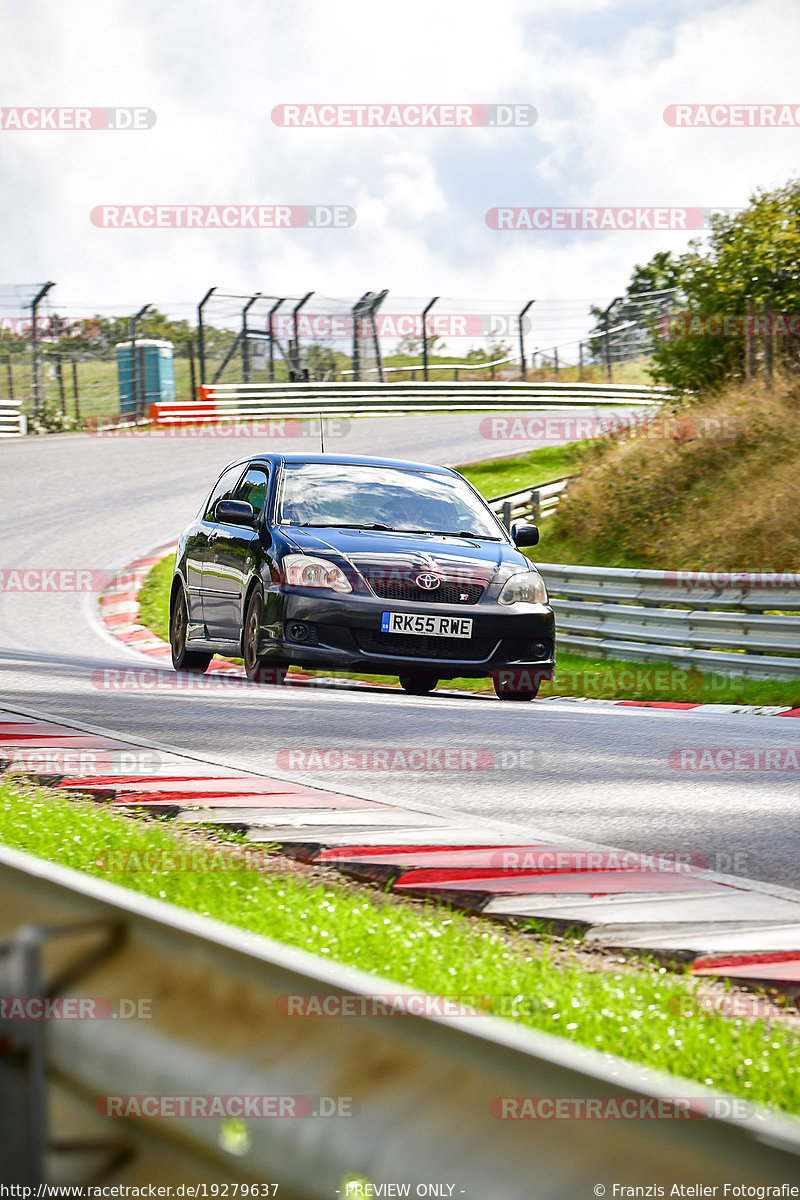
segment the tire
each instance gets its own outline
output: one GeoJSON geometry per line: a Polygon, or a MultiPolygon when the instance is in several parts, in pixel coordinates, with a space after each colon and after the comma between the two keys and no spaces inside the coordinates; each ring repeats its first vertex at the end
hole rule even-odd
{"type": "Polygon", "coordinates": [[[273,658],[258,657],[256,652],[263,608],[263,596],[259,590],[254,590],[248,603],[242,633],[242,653],[247,678],[252,682],[267,685],[279,686],[283,684],[288,670],[288,664],[277,662],[273,658]]]}
{"type": "Polygon", "coordinates": [[[401,675],[398,679],[403,690],[409,694],[419,696],[430,694],[436,687],[440,681],[438,677],[423,676],[417,675],[401,675]]]}
{"type": "Polygon", "coordinates": [[[208,669],[213,657],[211,653],[191,651],[185,649],[188,629],[188,613],[184,591],[182,586],[177,589],[170,613],[170,642],[173,667],[178,671],[187,671],[202,673],[208,669]]]}
{"type": "Polygon", "coordinates": [[[515,672],[507,670],[494,673],[492,679],[495,692],[498,699],[506,701],[529,701],[535,699],[538,694],[540,684],[540,680],[537,674],[526,671],[515,672]]]}

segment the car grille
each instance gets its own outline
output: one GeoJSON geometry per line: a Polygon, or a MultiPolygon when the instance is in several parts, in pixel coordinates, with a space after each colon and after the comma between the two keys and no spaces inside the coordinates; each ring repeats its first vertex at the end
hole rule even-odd
{"type": "Polygon", "coordinates": [[[436,660],[483,661],[489,658],[497,644],[495,640],[485,638],[455,639],[434,638],[425,636],[391,634],[362,630],[353,632],[359,648],[369,653],[393,657],[409,657],[436,660]]]}
{"type": "Polygon", "coordinates": [[[421,588],[411,580],[370,579],[368,581],[371,588],[378,597],[390,600],[423,602],[427,604],[461,604],[465,603],[476,604],[481,598],[485,590],[485,585],[449,583],[442,583],[439,588],[429,591],[421,588]]]}

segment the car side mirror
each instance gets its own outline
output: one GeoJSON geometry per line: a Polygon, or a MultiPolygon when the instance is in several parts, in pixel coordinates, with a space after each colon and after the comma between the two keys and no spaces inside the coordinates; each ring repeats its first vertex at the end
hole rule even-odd
{"type": "Polygon", "coordinates": [[[517,546],[534,546],[538,544],[540,539],[539,528],[535,525],[513,525],[511,531],[512,539],[517,546]]]}
{"type": "Polygon", "coordinates": [[[215,518],[218,522],[237,525],[253,525],[255,518],[255,512],[253,506],[248,502],[227,499],[218,501],[215,510],[215,518]]]}

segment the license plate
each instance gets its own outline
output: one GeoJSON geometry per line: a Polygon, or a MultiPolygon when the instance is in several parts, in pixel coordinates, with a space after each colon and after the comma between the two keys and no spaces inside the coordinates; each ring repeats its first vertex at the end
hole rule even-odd
{"type": "Polygon", "coordinates": [[[381,622],[381,632],[454,638],[470,638],[472,634],[473,619],[467,618],[401,613],[383,612],[381,622]]]}

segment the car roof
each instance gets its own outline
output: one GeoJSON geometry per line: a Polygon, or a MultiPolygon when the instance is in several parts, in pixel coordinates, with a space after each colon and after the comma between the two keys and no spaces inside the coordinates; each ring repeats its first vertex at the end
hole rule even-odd
{"type": "Polygon", "coordinates": [[[256,462],[267,462],[277,467],[281,462],[288,464],[328,464],[340,466],[370,466],[387,467],[447,475],[458,474],[449,467],[398,459],[369,456],[325,454],[313,454],[264,452],[231,461],[227,466],[256,462]]]}

